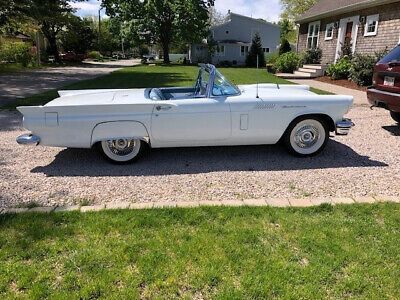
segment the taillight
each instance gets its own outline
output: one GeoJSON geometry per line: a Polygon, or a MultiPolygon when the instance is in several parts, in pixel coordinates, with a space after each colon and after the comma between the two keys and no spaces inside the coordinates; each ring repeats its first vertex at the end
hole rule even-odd
{"type": "Polygon", "coordinates": [[[373,85],[376,85],[378,82],[378,77],[379,79],[378,72],[376,70],[376,68],[373,74],[373,85]]]}

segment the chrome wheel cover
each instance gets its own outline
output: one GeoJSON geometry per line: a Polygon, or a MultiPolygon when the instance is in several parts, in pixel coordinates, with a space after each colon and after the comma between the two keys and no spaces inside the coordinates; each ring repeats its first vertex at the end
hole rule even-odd
{"type": "Polygon", "coordinates": [[[136,157],[140,151],[141,143],[140,139],[118,139],[116,140],[108,140],[102,142],[102,148],[105,154],[111,159],[115,161],[120,162],[128,161],[136,157]]]}
{"type": "Polygon", "coordinates": [[[326,133],[325,129],[321,123],[316,120],[310,119],[308,120],[304,120],[300,122],[292,129],[290,137],[290,143],[294,150],[300,154],[308,155],[317,152],[321,148],[324,143],[326,137],[326,133]]]}

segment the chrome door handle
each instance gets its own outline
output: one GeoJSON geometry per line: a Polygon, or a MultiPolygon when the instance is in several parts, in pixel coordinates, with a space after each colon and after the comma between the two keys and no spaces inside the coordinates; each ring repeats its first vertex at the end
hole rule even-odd
{"type": "Polygon", "coordinates": [[[156,110],[159,111],[166,111],[171,109],[173,107],[171,106],[164,106],[158,105],[157,107],[156,105],[156,110]]]}

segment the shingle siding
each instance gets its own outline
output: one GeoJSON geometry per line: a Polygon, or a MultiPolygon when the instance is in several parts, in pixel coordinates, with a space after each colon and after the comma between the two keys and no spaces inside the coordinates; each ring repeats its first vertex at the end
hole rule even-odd
{"type": "MultiPolygon", "coordinates": [[[[338,36],[338,29],[334,29],[332,40],[325,41],[326,24],[337,22],[341,19],[358,15],[366,17],[370,15],[379,14],[378,30],[376,36],[364,36],[365,25],[363,24],[359,25],[358,29],[356,46],[355,49],[356,53],[372,54],[387,47],[391,50],[393,48],[399,43],[400,33],[400,2],[392,4],[383,5],[350,13],[348,13],[329,18],[321,19],[321,29],[319,35],[319,46],[323,51],[322,63],[325,64],[332,63],[335,58],[338,36]]],[[[298,44],[298,52],[300,53],[306,50],[307,41],[308,23],[300,24],[298,44]]]]}

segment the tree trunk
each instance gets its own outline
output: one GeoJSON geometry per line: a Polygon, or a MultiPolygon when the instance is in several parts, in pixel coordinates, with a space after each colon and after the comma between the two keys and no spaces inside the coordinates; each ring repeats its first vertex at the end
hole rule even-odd
{"type": "Polygon", "coordinates": [[[56,61],[59,62],[60,62],[60,58],[57,44],[57,40],[55,35],[50,35],[46,37],[49,43],[49,53],[52,55],[54,55],[56,61]]]}
{"type": "Polygon", "coordinates": [[[169,42],[164,40],[165,41],[162,41],[163,54],[164,58],[164,64],[170,64],[169,55],[169,42]]]}

